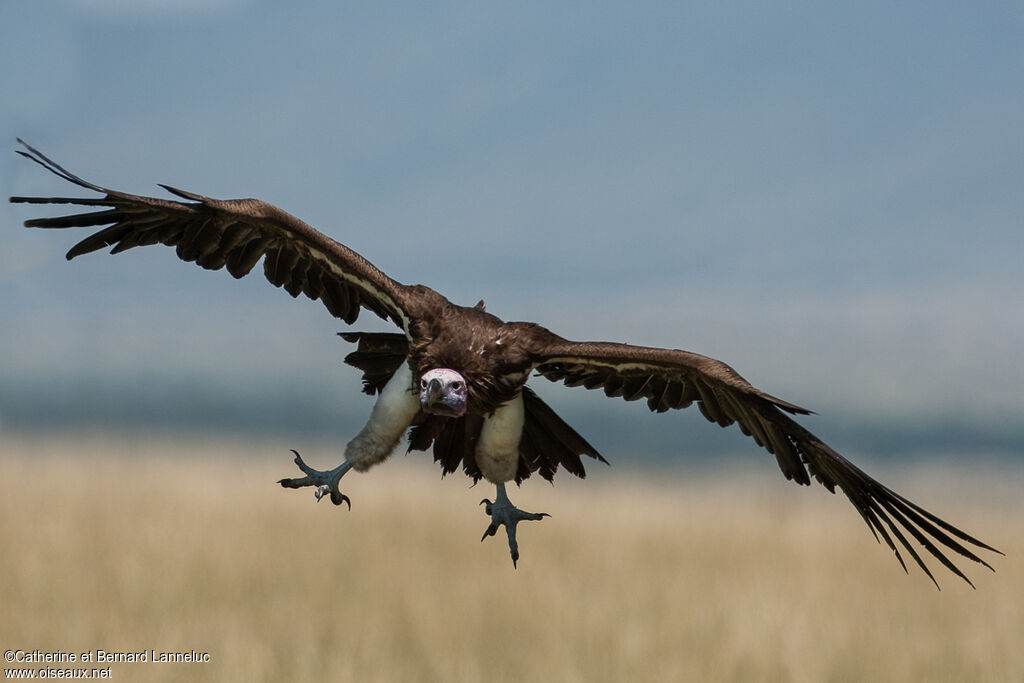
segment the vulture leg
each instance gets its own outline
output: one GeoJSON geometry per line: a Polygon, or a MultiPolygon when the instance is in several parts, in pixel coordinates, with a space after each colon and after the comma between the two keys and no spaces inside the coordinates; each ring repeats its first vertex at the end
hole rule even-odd
{"type": "Polygon", "coordinates": [[[297,451],[291,450],[295,455],[294,463],[308,476],[301,478],[278,480],[282,487],[289,488],[299,488],[307,486],[316,486],[315,496],[317,501],[329,494],[331,501],[336,505],[340,505],[343,501],[351,509],[350,499],[339,491],[338,486],[339,479],[353,466],[347,460],[337,467],[328,471],[322,471],[316,470],[306,465],[297,451]]]}
{"type": "Polygon", "coordinates": [[[504,483],[498,483],[495,502],[485,499],[481,501],[481,505],[486,505],[485,510],[487,515],[491,517],[491,523],[482,536],[481,541],[496,534],[498,526],[505,526],[509,542],[510,552],[514,567],[516,566],[519,555],[516,537],[516,527],[519,522],[525,520],[539,521],[544,517],[551,516],[546,513],[529,513],[515,507],[507,496],[504,483]]]}
{"type": "Polygon", "coordinates": [[[388,458],[420,409],[418,397],[412,390],[412,372],[407,363],[402,363],[381,391],[368,422],[356,437],[345,446],[345,462],[332,470],[320,471],[307,466],[295,450],[295,463],[307,476],[300,478],[278,480],[284,488],[316,487],[315,495],[317,500],[328,494],[335,506],[345,502],[351,508],[350,499],[338,490],[338,483],[341,477],[352,468],[360,472],[365,471],[388,458]]]}

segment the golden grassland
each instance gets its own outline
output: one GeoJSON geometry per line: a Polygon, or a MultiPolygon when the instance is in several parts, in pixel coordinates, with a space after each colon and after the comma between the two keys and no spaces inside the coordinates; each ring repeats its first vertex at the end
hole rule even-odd
{"type": "MultiPolygon", "coordinates": [[[[5,491],[0,500],[0,643],[4,650],[209,651],[210,663],[111,663],[112,679],[126,681],[679,681],[1024,681],[1024,506],[1020,466],[1008,475],[970,469],[936,473],[913,469],[887,473],[893,487],[1002,549],[1007,557],[990,556],[997,573],[969,565],[975,591],[933,563],[942,591],[915,569],[906,577],[887,548],[877,545],[845,498],[783,482],[770,459],[753,454],[743,474],[679,472],[654,479],[594,465],[586,483],[559,476],[554,488],[537,479],[509,493],[523,509],[552,513],[548,520],[520,525],[520,568],[513,570],[503,534],[478,542],[488,520],[477,503],[494,490],[459,476],[442,479],[422,454],[396,458],[369,474],[349,474],[341,488],[354,500],[352,512],[313,502],[310,490],[283,491],[274,480],[295,474],[283,444],[200,440],[151,442],[127,437],[34,437],[1,435],[0,470],[5,491]]],[[[338,449],[316,444],[302,452],[315,467],[336,465],[338,449]]]]}

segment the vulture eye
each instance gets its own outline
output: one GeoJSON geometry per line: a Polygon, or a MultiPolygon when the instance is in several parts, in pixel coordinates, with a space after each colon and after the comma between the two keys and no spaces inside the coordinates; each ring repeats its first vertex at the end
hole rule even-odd
{"type": "Polygon", "coordinates": [[[421,383],[421,388],[426,389],[428,385],[428,383],[426,379],[421,379],[420,385],[421,383]]]}
{"type": "Polygon", "coordinates": [[[462,389],[463,385],[464,384],[460,381],[453,381],[450,385],[453,390],[458,391],[462,389]]]}

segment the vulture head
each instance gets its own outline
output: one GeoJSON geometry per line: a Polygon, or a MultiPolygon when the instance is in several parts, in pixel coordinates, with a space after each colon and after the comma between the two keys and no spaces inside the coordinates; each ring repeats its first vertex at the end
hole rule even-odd
{"type": "Polygon", "coordinates": [[[466,412],[467,402],[467,384],[462,375],[454,370],[443,368],[429,370],[424,373],[420,381],[420,402],[422,410],[426,413],[452,417],[460,417],[466,412]]]}

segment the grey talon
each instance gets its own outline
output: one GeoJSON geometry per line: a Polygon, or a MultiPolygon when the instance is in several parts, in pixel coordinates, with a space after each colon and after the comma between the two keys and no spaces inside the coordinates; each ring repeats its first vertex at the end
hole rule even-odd
{"type": "Polygon", "coordinates": [[[491,518],[491,523],[482,535],[481,542],[489,536],[494,536],[499,526],[504,526],[508,537],[511,558],[515,568],[519,557],[518,546],[516,538],[516,529],[519,522],[524,520],[537,521],[550,516],[546,513],[530,513],[515,507],[508,498],[504,484],[498,483],[495,502],[484,498],[480,504],[486,506],[485,511],[491,518]]]}
{"type": "Polygon", "coordinates": [[[351,468],[351,464],[347,460],[334,469],[326,471],[315,470],[306,464],[299,453],[292,448],[291,452],[295,454],[294,462],[306,476],[300,478],[282,479],[277,483],[286,488],[300,488],[308,486],[316,486],[314,496],[317,501],[328,495],[334,505],[339,506],[344,502],[351,510],[351,500],[338,489],[338,483],[343,475],[351,468]]]}

